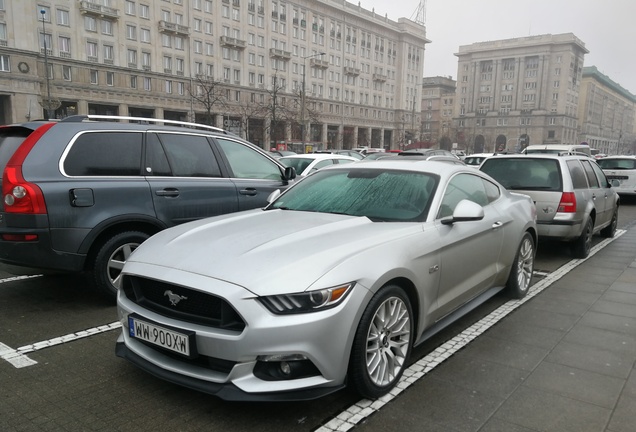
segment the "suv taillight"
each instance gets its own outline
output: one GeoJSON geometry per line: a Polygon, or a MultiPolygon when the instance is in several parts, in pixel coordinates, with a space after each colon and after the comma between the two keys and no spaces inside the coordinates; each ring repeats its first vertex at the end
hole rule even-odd
{"type": "Polygon", "coordinates": [[[42,191],[37,185],[28,182],[23,178],[22,171],[22,165],[27,156],[35,144],[55,123],[47,123],[37,129],[26,138],[9,160],[4,170],[2,178],[2,193],[4,204],[4,211],[8,213],[46,214],[46,207],[44,197],[42,191]]]}
{"type": "Polygon", "coordinates": [[[568,213],[575,213],[577,205],[576,204],[576,198],[574,192],[564,192],[562,194],[560,202],[558,207],[557,212],[568,213]]]}

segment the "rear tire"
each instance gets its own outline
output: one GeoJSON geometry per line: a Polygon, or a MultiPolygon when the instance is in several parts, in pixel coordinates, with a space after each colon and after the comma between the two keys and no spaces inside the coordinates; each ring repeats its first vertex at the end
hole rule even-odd
{"type": "Polygon", "coordinates": [[[357,329],[352,349],[350,368],[350,377],[355,388],[361,396],[371,399],[375,399],[389,392],[397,383],[401,377],[411,352],[413,329],[413,316],[411,304],[407,295],[401,287],[394,285],[388,285],[375,294],[363,314],[357,329]]]}
{"type": "Polygon", "coordinates": [[[577,258],[582,259],[588,256],[591,249],[593,233],[593,222],[591,218],[588,219],[580,236],[574,243],[572,246],[572,252],[574,257],[577,258]]]}
{"type": "Polygon", "coordinates": [[[534,262],[536,250],[533,237],[530,233],[526,232],[521,241],[512,266],[506,286],[508,294],[511,298],[520,299],[524,297],[528,292],[533,274],[534,262]]]}
{"type": "Polygon", "coordinates": [[[117,293],[119,280],[123,266],[130,255],[142,242],[149,238],[149,234],[139,231],[127,231],[116,234],[106,241],[105,241],[97,253],[93,262],[92,271],[92,280],[96,287],[110,296],[115,297],[117,293]]]}
{"type": "Polygon", "coordinates": [[[609,225],[605,228],[600,231],[601,236],[607,238],[613,238],[616,232],[617,227],[618,211],[618,207],[617,207],[614,212],[612,219],[609,225]]]}

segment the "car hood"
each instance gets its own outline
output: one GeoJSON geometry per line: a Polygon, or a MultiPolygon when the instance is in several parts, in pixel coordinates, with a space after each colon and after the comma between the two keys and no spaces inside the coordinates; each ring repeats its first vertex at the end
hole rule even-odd
{"type": "MultiPolygon", "coordinates": [[[[144,263],[209,277],[242,286],[257,295],[279,294],[304,291],[325,274],[348,259],[382,244],[394,241],[414,229],[421,229],[421,224],[403,223],[371,222],[368,218],[322,213],[281,210],[263,210],[259,209],[189,223],[162,231],[144,242],[130,257],[124,271],[129,267],[128,263],[144,263]]],[[[353,277],[354,271],[345,273],[342,277],[353,277]]],[[[344,279],[337,283],[347,283],[353,279],[344,279]]]]}

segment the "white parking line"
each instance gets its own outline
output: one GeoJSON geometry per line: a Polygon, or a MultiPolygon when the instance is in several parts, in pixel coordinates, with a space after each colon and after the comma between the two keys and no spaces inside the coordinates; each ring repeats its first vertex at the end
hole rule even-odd
{"type": "Polygon", "coordinates": [[[7,361],[17,368],[21,368],[37,364],[37,362],[29,358],[25,354],[40,350],[46,348],[88,337],[97,334],[121,328],[121,323],[118,321],[109,324],[80,331],[62,336],[13,349],[0,342],[0,359],[7,361]]]}
{"type": "Polygon", "coordinates": [[[614,237],[603,241],[593,247],[588,257],[584,259],[576,259],[569,262],[532,286],[529,291],[527,296],[519,300],[510,300],[474,324],[440,346],[405,370],[400,382],[386,395],[374,401],[366,399],[360,400],[330,420],[324,425],[317,429],[316,432],[346,432],[379,410],[406,389],[447,359],[517,308],[541,292],[580,264],[584,262],[610,243],[624,234],[626,230],[617,230],[614,237]]]}

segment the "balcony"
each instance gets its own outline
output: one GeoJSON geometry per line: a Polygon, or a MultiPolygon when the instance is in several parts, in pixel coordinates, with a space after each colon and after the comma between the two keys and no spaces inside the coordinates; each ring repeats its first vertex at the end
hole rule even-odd
{"type": "Polygon", "coordinates": [[[343,70],[343,73],[346,75],[358,76],[360,73],[360,69],[352,67],[345,66],[343,70]]]}
{"type": "Polygon", "coordinates": [[[263,6],[259,6],[258,9],[258,14],[263,15],[264,15],[264,8],[263,6]]]}
{"type": "Polygon", "coordinates": [[[117,20],[119,17],[118,9],[101,5],[84,0],[80,2],[80,13],[84,15],[89,15],[101,18],[108,19],[117,20]]]}
{"type": "Polygon", "coordinates": [[[164,33],[168,33],[185,36],[190,36],[190,30],[188,26],[184,26],[182,25],[161,20],[159,23],[159,32],[164,33]]]}
{"type": "Polygon", "coordinates": [[[290,60],[291,58],[291,52],[273,48],[272,47],[269,51],[269,53],[270,57],[283,60],[290,60]]]}
{"type": "Polygon", "coordinates": [[[322,69],[326,69],[330,66],[328,61],[317,58],[312,58],[311,57],[310,62],[311,67],[319,68],[322,69]]]}
{"type": "Polygon", "coordinates": [[[227,36],[221,36],[220,38],[220,42],[221,46],[239,49],[241,49],[241,50],[246,48],[246,41],[231,37],[227,36]]]}
{"type": "Polygon", "coordinates": [[[387,80],[387,75],[373,73],[373,81],[384,82],[388,81],[387,80]]]}
{"type": "Polygon", "coordinates": [[[67,51],[60,51],[59,54],[60,57],[63,58],[71,58],[71,53],[67,51]]]}

